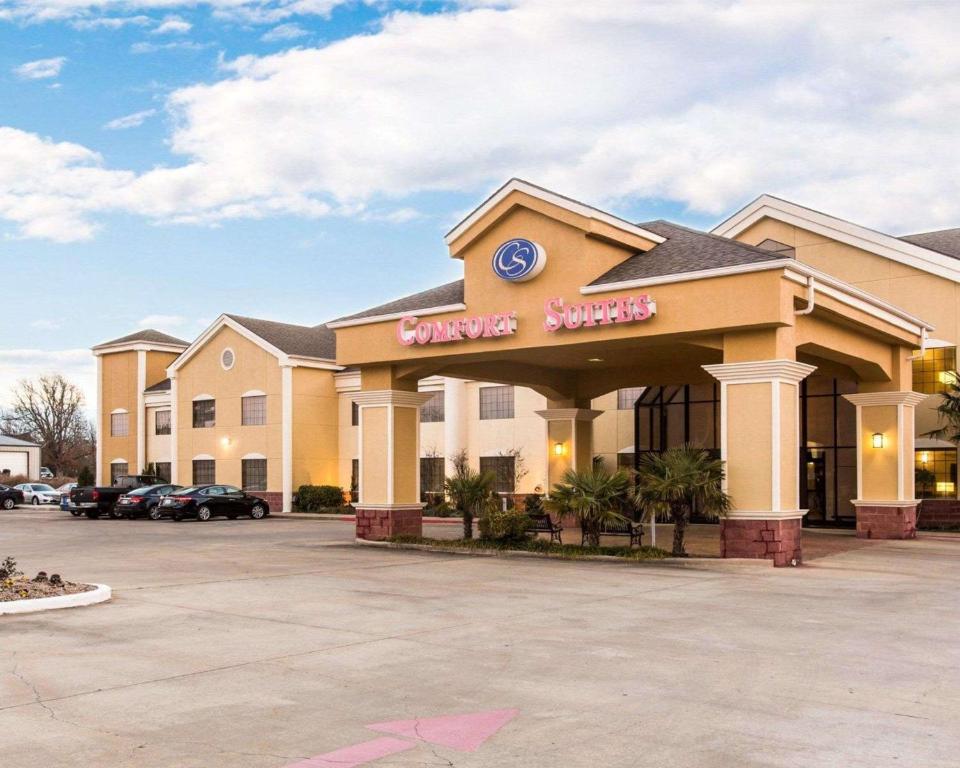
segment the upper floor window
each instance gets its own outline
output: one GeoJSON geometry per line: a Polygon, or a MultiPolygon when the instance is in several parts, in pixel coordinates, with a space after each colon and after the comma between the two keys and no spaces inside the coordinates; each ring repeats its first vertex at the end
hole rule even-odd
{"type": "Polygon", "coordinates": [[[357,402],[351,402],[351,426],[359,426],[359,406],[357,402]]]}
{"type": "Polygon", "coordinates": [[[956,347],[927,348],[923,356],[913,360],[913,390],[925,394],[937,394],[949,391],[951,384],[956,382],[955,374],[956,368],[956,347]]]}
{"type": "Polygon", "coordinates": [[[617,393],[618,399],[618,410],[632,410],[636,402],[640,397],[646,387],[631,387],[619,389],[617,393]]]}
{"type": "Polygon", "coordinates": [[[421,423],[439,422],[443,422],[445,418],[444,394],[441,390],[432,394],[431,400],[429,400],[421,406],[420,419],[421,423]]]}
{"type": "Polygon", "coordinates": [[[171,410],[157,410],[155,413],[155,435],[171,435],[171,410]]]}
{"type": "Polygon", "coordinates": [[[129,413],[125,412],[112,413],[110,417],[110,434],[114,437],[125,437],[129,435],[129,413]]]}
{"type": "Polygon", "coordinates": [[[481,387],[479,391],[479,416],[480,420],[501,419],[509,419],[514,418],[514,386],[499,386],[481,387]]]}
{"type": "Polygon", "coordinates": [[[211,399],[205,399],[203,400],[197,400],[193,402],[193,428],[207,428],[215,426],[215,400],[211,399]]]}
{"type": "Polygon", "coordinates": [[[241,397],[241,425],[262,425],[266,424],[266,395],[253,395],[241,397]]]}

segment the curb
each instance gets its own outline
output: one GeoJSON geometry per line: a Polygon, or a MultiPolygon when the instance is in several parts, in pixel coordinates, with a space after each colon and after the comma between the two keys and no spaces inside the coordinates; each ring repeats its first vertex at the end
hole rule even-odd
{"type": "Polygon", "coordinates": [[[773,567],[773,561],[765,559],[739,558],[677,558],[669,557],[661,559],[634,560],[610,555],[586,555],[575,558],[565,558],[540,552],[530,552],[519,550],[473,550],[421,544],[355,539],[355,545],[388,549],[412,550],[433,553],[479,557],[530,558],[551,560],[565,562],[578,562],[593,561],[636,566],[659,566],[676,569],[692,569],[711,570],[718,567],[724,569],[743,566],[756,567],[773,567]]]}
{"type": "Polygon", "coordinates": [[[105,602],[112,598],[112,590],[108,585],[94,584],[95,589],[74,594],[0,602],[0,615],[7,614],[20,614],[90,605],[105,602]]]}
{"type": "MultiPolygon", "coordinates": [[[[283,519],[314,519],[324,521],[347,522],[356,522],[355,515],[339,515],[333,514],[292,512],[290,513],[271,513],[271,517],[283,519]]],[[[421,522],[425,525],[463,525],[462,518],[454,517],[447,518],[435,517],[423,517],[421,522]]]]}

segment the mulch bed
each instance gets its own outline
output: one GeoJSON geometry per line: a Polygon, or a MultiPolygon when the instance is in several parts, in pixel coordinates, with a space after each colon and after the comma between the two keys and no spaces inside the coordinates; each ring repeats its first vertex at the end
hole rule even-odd
{"type": "Polygon", "coordinates": [[[24,578],[19,578],[0,582],[0,602],[6,602],[24,599],[32,599],[67,595],[90,591],[96,588],[92,585],[67,582],[63,582],[56,586],[50,584],[46,582],[38,582],[24,578]]]}

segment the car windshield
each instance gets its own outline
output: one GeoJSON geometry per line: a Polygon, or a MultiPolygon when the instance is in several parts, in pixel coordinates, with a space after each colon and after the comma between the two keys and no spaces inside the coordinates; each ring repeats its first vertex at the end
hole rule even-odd
{"type": "Polygon", "coordinates": [[[32,484],[32,489],[37,492],[54,492],[55,490],[53,487],[47,484],[32,484]]]}
{"type": "Polygon", "coordinates": [[[128,495],[148,495],[154,490],[155,486],[146,486],[144,487],[138,488],[128,491],[128,495]]]}
{"type": "Polygon", "coordinates": [[[196,492],[200,489],[196,485],[191,487],[183,488],[178,490],[177,493],[179,495],[188,495],[196,492]]]}

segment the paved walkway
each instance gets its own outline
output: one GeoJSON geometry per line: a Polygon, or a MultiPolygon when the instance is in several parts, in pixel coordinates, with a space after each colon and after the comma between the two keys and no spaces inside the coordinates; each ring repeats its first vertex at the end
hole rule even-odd
{"type": "Polygon", "coordinates": [[[116,599],[103,606],[0,619],[0,765],[15,767],[282,768],[315,756],[313,768],[364,759],[374,766],[584,766],[619,766],[953,768],[960,749],[960,600],[960,537],[926,536],[915,542],[874,542],[816,559],[802,569],[728,568],[696,572],[656,566],[474,558],[353,547],[349,524],[289,519],[184,524],[75,519],[55,511],[22,510],[0,514],[0,555],[15,554],[27,571],[41,569],[114,585],[116,599]]]}

